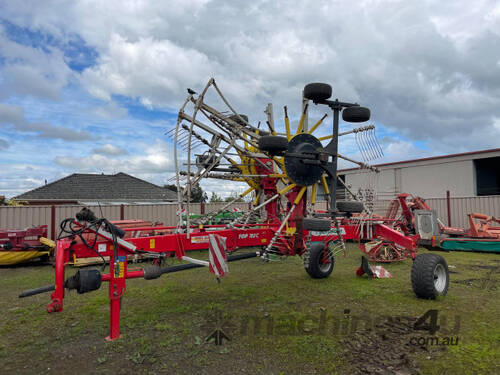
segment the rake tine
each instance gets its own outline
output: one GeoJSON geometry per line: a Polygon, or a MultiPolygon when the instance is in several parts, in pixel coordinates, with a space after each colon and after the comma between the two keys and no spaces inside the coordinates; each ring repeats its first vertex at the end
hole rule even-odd
{"type": "Polygon", "coordinates": [[[366,160],[363,149],[360,143],[358,134],[356,131],[355,136],[355,141],[360,152],[363,159],[363,160],[367,161],[366,160]]]}
{"type": "Polygon", "coordinates": [[[201,142],[197,141],[195,142],[193,142],[191,146],[191,150],[194,150],[200,147],[201,146],[201,142]]]}
{"type": "Polygon", "coordinates": [[[364,159],[365,161],[369,161],[370,159],[370,155],[368,149],[368,148],[365,142],[364,135],[360,133],[359,134],[359,140],[362,145],[364,152],[364,159]]]}
{"type": "Polygon", "coordinates": [[[373,135],[377,145],[379,152],[381,156],[384,156],[383,150],[376,136],[376,130],[374,127],[373,131],[373,135]]]}
{"type": "Polygon", "coordinates": [[[370,160],[368,150],[367,152],[367,147],[365,143],[364,142],[363,135],[360,133],[358,133],[358,139],[360,144],[363,151],[363,157],[365,161],[369,161],[370,160]]]}
{"type": "Polygon", "coordinates": [[[370,149],[373,156],[372,155],[372,160],[377,158],[378,157],[377,153],[377,149],[375,143],[374,145],[373,140],[371,134],[371,130],[370,130],[365,134],[367,142],[370,144],[370,149]]]}
{"type": "Polygon", "coordinates": [[[173,128],[165,132],[165,135],[168,135],[172,133],[176,128],[177,127],[173,127],[173,128]]]}
{"type": "Polygon", "coordinates": [[[382,157],[384,155],[381,153],[381,149],[380,146],[376,137],[375,130],[372,130],[371,134],[373,142],[375,146],[377,153],[378,157],[382,157]]]}
{"type": "Polygon", "coordinates": [[[372,132],[371,130],[366,134],[367,138],[367,141],[370,143],[372,152],[373,154],[373,159],[375,159],[379,157],[378,154],[377,146],[376,145],[373,138],[372,132]]]}
{"type": "Polygon", "coordinates": [[[369,132],[367,132],[364,134],[365,142],[368,144],[371,158],[370,160],[376,159],[377,156],[376,155],[375,150],[372,143],[370,142],[371,140],[369,134],[369,132]]]}

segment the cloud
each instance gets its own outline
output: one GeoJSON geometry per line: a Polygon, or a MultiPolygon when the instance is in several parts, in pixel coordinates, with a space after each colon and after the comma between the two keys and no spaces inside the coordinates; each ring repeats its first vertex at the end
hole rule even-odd
{"type": "Polygon", "coordinates": [[[126,117],[128,115],[128,111],[126,108],[119,106],[116,102],[112,101],[105,105],[94,108],[93,113],[100,117],[104,119],[117,119],[126,117]]]}
{"type": "MultiPolygon", "coordinates": [[[[145,155],[133,155],[126,157],[117,158],[117,154],[104,153],[99,154],[95,153],[89,156],[77,157],[72,155],[58,156],[54,159],[55,164],[61,167],[79,172],[92,173],[114,173],[123,172],[132,174],[140,177],[146,175],[172,173],[175,168],[171,146],[161,140],[157,139],[155,143],[149,146],[143,145],[146,151],[145,155]]],[[[100,148],[116,151],[121,149],[111,145],[106,145],[100,148]]]]}
{"type": "Polygon", "coordinates": [[[106,144],[98,148],[93,148],[93,153],[97,154],[113,156],[123,155],[127,155],[128,151],[122,148],[115,146],[111,144],[106,144]]]}
{"type": "Polygon", "coordinates": [[[412,1],[306,2],[290,7],[284,2],[198,1],[126,6],[117,1],[81,3],[76,1],[64,6],[36,5],[31,8],[6,6],[6,13],[19,23],[62,37],[76,33],[99,52],[96,62],[80,75],[80,84],[98,99],[109,100],[114,94],[137,98],[144,106],[177,109],[187,86],[200,91],[208,78],[214,75],[227,98],[255,121],[263,119],[262,110],[269,101],[275,102],[276,118],[281,118],[281,105],[291,105],[291,115],[298,116],[301,90],[306,83],[313,81],[330,82],[334,88],[334,96],[347,101],[356,101],[371,107],[374,121],[413,140],[424,140],[444,149],[452,149],[457,141],[470,149],[495,146],[493,138],[470,143],[466,136],[472,123],[478,133],[494,133],[493,118],[500,116],[500,108],[497,104],[500,99],[500,18],[497,4],[493,1],[444,3],[436,1],[412,1]],[[457,139],[450,140],[449,134],[463,134],[457,139]],[[463,12],[464,7],[468,8],[467,17],[463,12]],[[64,17],[57,17],[60,9],[64,17]]]}
{"type": "Polygon", "coordinates": [[[6,140],[2,139],[0,139],[0,151],[3,151],[9,148],[10,146],[10,145],[6,140]]]}
{"type": "Polygon", "coordinates": [[[92,94],[101,100],[110,100],[111,95],[121,95],[133,97],[139,97],[142,104],[148,107],[155,106],[169,106],[180,100],[171,94],[184,90],[186,85],[197,84],[206,80],[216,72],[213,66],[217,65],[204,54],[196,50],[179,46],[168,40],[156,40],[152,38],[141,38],[133,42],[117,34],[113,34],[110,38],[106,54],[102,55],[95,66],[85,70],[81,77],[81,83],[92,94]]]}
{"type": "Polygon", "coordinates": [[[71,69],[67,65],[64,58],[64,54],[61,50],[50,46],[45,49],[19,44],[9,39],[6,35],[0,23],[0,52],[1,62],[0,99],[15,95],[27,95],[34,96],[46,99],[59,100],[61,89],[69,83],[72,75],[71,69]]]}
{"type": "Polygon", "coordinates": [[[11,127],[20,132],[35,133],[38,137],[43,138],[60,139],[68,141],[83,141],[92,139],[92,136],[86,131],[77,131],[67,128],[59,126],[56,126],[46,122],[30,122],[25,117],[23,108],[16,106],[11,106],[1,103],[0,104],[0,125],[2,126],[11,127]]]}
{"type": "MultiPolygon", "coordinates": [[[[445,2],[435,0],[417,1],[302,1],[291,7],[284,1],[213,1],[126,2],[110,1],[35,2],[28,5],[21,2],[7,2],[0,7],[3,16],[12,23],[60,40],[79,40],[96,54],[81,70],[70,71],[64,42],[57,46],[22,45],[0,33],[0,98],[10,98],[9,103],[26,96],[75,103],[71,93],[84,91],[94,102],[80,112],[79,124],[88,116],[93,125],[86,128],[93,132],[109,132],[108,144],[122,144],[135,131],[141,132],[141,140],[151,127],[138,129],[133,122],[134,109],[124,103],[140,103],[145,107],[176,112],[185,97],[187,86],[200,92],[209,78],[213,76],[226,97],[239,113],[246,113],[253,123],[265,120],[263,110],[268,102],[273,102],[277,124],[282,126],[282,106],[287,104],[293,121],[300,113],[302,87],[309,82],[327,82],[333,85],[334,98],[369,106],[378,134],[394,138],[385,140],[386,161],[498,147],[500,136],[500,7],[496,1],[481,0],[471,3],[464,0],[445,2]],[[126,119],[128,127],[119,134],[109,119],[126,119]]],[[[163,175],[159,170],[170,164],[154,161],[146,150],[144,157],[97,154],[71,157],[89,170],[102,161],[104,168],[122,170],[121,158],[131,161],[126,167],[139,173],[141,159],[152,177],[163,175]]],[[[341,152],[356,156],[356,145],[348,135],[340,146],[341,152]]],[[[311,117],[318,117],[330,110],[319,106],[310,106],[311,117]]],[[[218,109],[226,109],[210,92],[206,99],[218,109]]],[[[28,119],[38,118],[25,108],[28,119]]],[[[76,168],[59,159],[66,169],[76,168]]],[[[50,123],[64,124],[45,116],[50,123]]],[[[346,131],[353,124],[341,124],[346,131]]]]}

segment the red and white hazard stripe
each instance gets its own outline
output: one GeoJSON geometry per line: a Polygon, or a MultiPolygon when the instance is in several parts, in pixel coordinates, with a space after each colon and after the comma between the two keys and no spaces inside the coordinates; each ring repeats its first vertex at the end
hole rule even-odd
{"type": "Polygon", "coordinates": [[[379,265],[377,266],[371,266],[371,268],[374,274],[374,277],[379,278],[392,278],[392,274],[388,272],[385,268],[379,265]]]}
{"type": "Polygon", "coordinates": [[[228,268],[226,260],[226,238],[221,236],[217,234],[209,234],[209,268],[210,272],[214,274],[218,277],[222,277],[228,272],[228,268]]]}

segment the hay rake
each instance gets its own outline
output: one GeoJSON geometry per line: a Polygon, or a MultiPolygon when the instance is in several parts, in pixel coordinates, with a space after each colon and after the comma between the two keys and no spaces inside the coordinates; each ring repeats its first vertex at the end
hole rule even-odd
{"type": "MultiPolygon", "coordinates": [[[[126,280],[133,278],[155,279],[165,274],[206,266],[219,280],[227,271],[227,262],[258,257],[269,262],[272,256],[303,256],[305,271],[313,278],[327,278],[333,270],[335,254],[346,249],[344,239],[356,239],[361,235],[359,227],[351,217],[364,211],[365,205],[351,192],[352,200],[340,201],[336,196],[338,158],[343,158],[371,171],[378,170],[363,162],[356,161],[338,153],[340,113],[345,122],[367,122],[370,117],[370,110],[357,104],[330,100],[333,91],[330,85],[319,83],[307,84],[302,92],[306,102],[297,129],[292,131],[286,106],[284,110],[284,136],[277,134],[271,104],[266,109],[268,131],[252,125],[247,117],[236,112],[221,93],[214,79],[210,79],[200,94],[188,88],[188,95],[180,109],[175,130],[168,132],[175,142],[174,152],[179,211],[179,222],[177,226],[132,229],[152,232],[150,236],[138,237],[125,237],[126,230],[117,227],[104,218],[97,218],[89,209],[84,209],[73,218],[65,219],[61,224],[62,231],[56,245],[55,284],[23,292],[20,298],[52,290],[51,302],[46,308],[48,312],[62,312],[65,289],[75,289],[81,294],[99,289],[103,281],[109,283],[110,328],[108,340],[120,338],[120,305],[126,289],[126,280]],[[248,188],[235,199],[195,223],[190,221],[193,188],[208,178],[247,184],[248,188]],[[65,265],[74,252],[86,257],[98,255],[109,258],[109,274],[96,269],[82,269],[65,280],[65,265]],[[230,206],[235,200],[253,194],[253,203],[250,211],[226,225],[205,225],[206,220],[230,206]],[[333,115],[331,136],[317,138],[313,133],[325,122],[326,114],[308,130],[305,124],[309,102],[329,107],[333,115]],[[153,265],[129,270],[126,257],[146,254],[157,259],[153,265]],[[329,201],[328,211],[321,213],[313,212],[320,185],[323,189],[329,201]],[[227,111],[218,111],[206,102],[207,90],[213,90],[227,107],[227,111]],[[209,249],[209,261],[190,258],[187,251],[209,249]],[[162,268],[162,263],[169,255],[187,263],[162,268]],[[237,249],[252,247],[250,252],[232,255],[237,249]],[[251,218],[260,218],[257,223],[251,223],[251,218]],[[320,142],[329,140],[326,146],[320,142]]],[[[375,230],[407,246],[414,246],[413,238],[408,239],[398,232],[379,224],[375,230]]],[[[373,157],[375,147],[371,141],[371,148],[363,143],[364,153],[373,157]]],[[[372,130],[371,125],[362,130],[358,129],[349,133],[358,134],[372,130]]]]}

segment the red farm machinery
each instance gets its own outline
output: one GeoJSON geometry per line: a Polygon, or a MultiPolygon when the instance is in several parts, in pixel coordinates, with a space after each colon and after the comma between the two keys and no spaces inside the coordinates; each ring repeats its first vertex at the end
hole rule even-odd
{"type": "MultiPolygon", "coordinates": [[[[284,132],[276,131],[271,104],[266,108],[267,130],[251,124],[246,116],[237,113],[222,94],[212,78],[199,95],[191,89],[179,112],[177,124],[169,133],[175,141],[176,178],[180,216],[178,226],[122,229],[86,209],[61,223],[61,232],[56,245],[55,284],[23,292],[22,297],[53,290],[47,312],[62,312],[65,289],[75,289],[80,293],[98,290],[103,282],[108,282],[110,305],[110,329],[108,340],[120,337],[120,302],[125,293],[127,279],[135,278],[154,279],[166,274],[205,266],[219,279],[227,270],[227,263],[255,257],[268,261],[275,257],[302,256],[306,272],[313,278],[326,278],[333,272],[336,253],[345,252],[345,240],[373,239],[376,234],[410,250],[416,248],[417,240],[410,235],[414,224],[408,216],[402,229],[368,214],[366,205],[350,192],[352,200],[337,200],[337,160],[341,158],[358,164],[361,168],[376,173],[376,168],[338,154],[339,136],[373,131],[373,125],[359,127],[339,134],[339,116],[347,123],[367,122],[370,117],[370,110],[357,104],[331,100],[332,88],[329,84],[315,83],[306,85],[303,92],[304,106],[297,129],[292,132],[286,106],[284,110],[284,132]],[[190,215],[193,189],[205,179],[221,180],[221,186],[232,181],[247,185],[247,189],[218,210],[192,222],[190,215]],[[109,273],[102,273],[97,269],[81,269],[73,276],[65,278],[65,266],[75,252],[92,256],[109,257],[109,273]],[[253,193],[253,207],[229,223],[218,225],[207,225],[211,218],[229,207],[237,200],[253,193]],[[305,121],[309,102],[330,108],[333,114],[332,127],[324,137],[314,136],[327,116],[326,114],[308,130],[305,121]],[[145,255],[155,259],[152,265],[133,270],[128,270],[127,259],[131,255],[145,255]],[[315,207],[319,185],[328,197],[328,210],[321,213],[315,207]],[[228,112],[221,112],[206,103],[209,90],[219,96],[217,102],[224,103],[228,112]],[[209,249],[209,261],[203,261],[189,257],[189,251],[209,249]],[[162,260],[172,255],[186,263],[164,267],[162,260]],[[126,236],[129,230],[156,231],[145,237],[126,236]],[[246,253],[235,252],[246,247],[246,253]]],[[[420,254],[415,260],[412,270],[412,288],[419,298],[432,298],[446,294],[448,286],[448,268],[443,258],[434,254],[420,254]]],[[[364,141],[361,154],[375,155],[379,147],[364,141]]]]}

